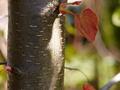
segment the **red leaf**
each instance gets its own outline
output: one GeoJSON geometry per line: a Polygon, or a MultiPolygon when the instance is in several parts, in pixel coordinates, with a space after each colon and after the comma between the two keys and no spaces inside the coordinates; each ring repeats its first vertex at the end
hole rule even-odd
{"type": "Polygon", "coordinates": [[[76,1],[70,4],[74,5],[78,5],[82,2],[80,1],[76,1]]]}
{"type": "Polygon", "coordinates": [[[85,37],[90,41],[94,41],[97,33],[98,31],[98,26],[97,28],[98,22],[98,18],[96,14],[90,9],[88,9],[90,8],[86,9],[82,12],[80,16],[78,15],[80,14],[76,14],[75,17],[75,26],[78,31],[85,37]]]}
{"type": "Polygon", "coordinates": [[[88,85],[84,84],[83,86],[83,90],[96,90],[92,85],[88,85]]]}
{"type": "Polygon", "coordinates": [[[5,66],[4,69],[10,72],[14,71],[12,70],[14,69],[8,66],[5,66]]]}
{"type": "MultiPolygon", "coordinates": [[[[78,5],[82,2],[80,1],[76,1],[72,3],[62,3],[60,4],[60,8],[64,8],[68,5],[78,5]]],[[[59,8],[60,13],[65,14],[66,12],[65,11],[61,11],[59,8]]]]}

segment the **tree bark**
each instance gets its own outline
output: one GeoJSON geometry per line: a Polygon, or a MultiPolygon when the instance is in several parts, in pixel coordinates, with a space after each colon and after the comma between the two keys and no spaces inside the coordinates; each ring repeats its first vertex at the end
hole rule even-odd
{"type": "Polygon", "coordinates": [[[66,1],[64,0],[8,0],[9,2],[9,7],[8,5],[9,11],[9,22],[8,29],[9,27],[8,36],[8,66],[12,67],[15,70],[11,72],[8,72],[8,90],[63,90],[64,65],[65,41],[65,32],[62,25],[60,24],[62,19],[58,18],[55,18],[58,16],[58,12],[56,10],[59,5],[61,1],[66,1]]]}

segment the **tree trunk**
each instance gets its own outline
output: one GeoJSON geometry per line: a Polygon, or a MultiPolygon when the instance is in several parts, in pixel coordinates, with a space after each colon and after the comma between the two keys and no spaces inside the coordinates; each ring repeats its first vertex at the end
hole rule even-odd
{"type": "Polygon", "coordinates": [[[8,66],[12,67],[15,70],[11,72],[8,72],[8,90],[63,90],[63,86],[64,68],[64,58],[65,36],[65,32],[61,24],[60,25],[61,20],[60,18],[56,18],[58,15],[58,10],[56,10],[61,1],[66,1],[64,0],[8,0],[9,2],[9,24],[8,29],[9,27],[8,36],[8,66]]]}

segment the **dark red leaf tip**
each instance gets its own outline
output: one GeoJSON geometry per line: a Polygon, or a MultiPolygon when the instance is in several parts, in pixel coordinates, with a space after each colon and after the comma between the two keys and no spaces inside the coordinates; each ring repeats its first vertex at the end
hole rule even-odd
{"type": "Polygon", "coordinates": [[[83,2],[81,1],[76,1],[70,4],[74,5],[78,5],[83,2]]]}
{"type": "Polygon", "coordinates": [[[88,84],[89,85],[85,84],[83,86],[83,90],[96,90],[93,86],[88,84]]]}
{"type": "Polygon", "coordinates": [[[4,69],[10,72],[14,71],[12,70],[14,69],[9,66],[5,66],[4,69]]]}

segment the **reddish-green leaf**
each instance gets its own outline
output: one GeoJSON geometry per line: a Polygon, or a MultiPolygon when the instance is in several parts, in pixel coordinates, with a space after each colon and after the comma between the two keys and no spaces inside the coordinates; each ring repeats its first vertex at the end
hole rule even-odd
{"type": "Polygon", "coordinates": [[[96,90],[92,85],[88,85],[84,84],[83,86],[83,90],[96,90]]]}
{"type": "Polygon", "coordinates": [[[5,66],[4,69],[5,70],[9,71],[10,72],[14,71],[12,70],[14,69],[9,66],[5,66]]]}
{"type": "Polygon", "coordinates": [[[63,11],[63,9],[64,8],[68,5],[78,5],[82,2],[80,1],[76,1],[72,3],[62,3],[60,4],[60,8],[59,9],[60,13],[65,14],[67,12],[63,11]],[[61,8],[62,8],[62,9],[61,10],[61,8]]]}
{"type": "Polygon", "coordinates": [[[1,72],[4,70],[11,72],[14,71],[12,70],[14,69],[9,66],[4,66],[4,69],[1,70],[0,71],[1,72]]]}
{"type": "Polygon", "coordinates": [[[61,8],[66,8],[64,7],[68,4],[66,3],[61,3],[59,9],[60,13],[65,14],[66,12],[61,10],[61,8]]]}
{"type": "Polygon", "coordinates": [[[76,14],[75,17],[75,26],[76,28],[81,34],[82,35],[88,39],[90,41],[94,41],[95,39],[95,37],[98,31],[98,26],[97,28],[98,22],[98,18],[96,14],[90,9],[88,9],[90,8],[86,9],[82,12],[80,16],[78,15],[80,14],[76,14]]]}

